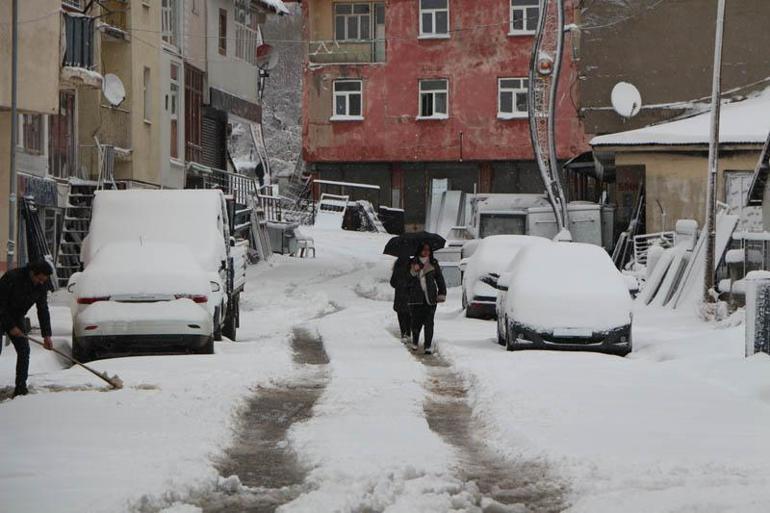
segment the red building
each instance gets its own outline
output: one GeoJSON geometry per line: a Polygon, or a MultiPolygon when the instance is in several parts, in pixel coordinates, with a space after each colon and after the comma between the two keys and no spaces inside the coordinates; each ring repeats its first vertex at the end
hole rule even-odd
{"type": "MultiPolygon", "coordinates": [[[[542,192],[544,188],[532,154],[526,108],[527,77],[534,33],[539,15],[539,0],[388,0],[371,2],[344,0],[306,0],[303,4],[305,38],[309,43],[303,86],[303,155],[318,178],[380,185],[379,204],[405,208],[408,225],[424,223],[426,201],[433,185],[469,192],[542,192]]],[[[567,36],[558,110],[557,137],[559,158],[568,159],[588,149],[573,97],[577,73],[572,61],[572,36],[567,36]]],[[[573,5],[567,0],[568,19],[573,19],[573,5]]]]}

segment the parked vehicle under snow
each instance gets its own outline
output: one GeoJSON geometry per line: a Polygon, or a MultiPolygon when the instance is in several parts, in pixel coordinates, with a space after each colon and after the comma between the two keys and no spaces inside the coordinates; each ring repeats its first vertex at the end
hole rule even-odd
{"type": "Polygon", "coordinates": [[[632,350],[632,302],[627,285],[606,251],[596,245],[560,242],[555,244],[531,245],[521,250],[504,279],[498,280],[498,288],[507,289],[504,321],[498,325],[505,331],[497,335],[509,350],[533,348],[540,349],[555,348],[573,350],[590,350],[625,355],[632,350]]]}

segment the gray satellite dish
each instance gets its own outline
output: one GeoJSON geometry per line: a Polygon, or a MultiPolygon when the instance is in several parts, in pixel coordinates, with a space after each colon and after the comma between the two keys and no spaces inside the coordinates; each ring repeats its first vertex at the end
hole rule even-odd
{"type": "Polygon", "coordinates": [[[102,88],[103,95],[110,104],[114,107],[119,106],[125,99],[126,95],[125,88],[121,80],[115,74],[106,74],[103,81],[102,88]]]}
{"type": "Polygon", "coordinates": [[[262,44],[257,47],[256,52],[256,64],[259,69],[266,71],[270,71],[278,64],[279,56],[277,52],[270,44],[262,44]]]}
{"type": "Polygon", "coordinates": [[[627,118],[632,118],[638,114],[642,106],[642,99],[639,90],[632,84],[625,82],[619,82],[614,87],[611,94],[611,100],[613,108],[620,116],[627,118]]]}

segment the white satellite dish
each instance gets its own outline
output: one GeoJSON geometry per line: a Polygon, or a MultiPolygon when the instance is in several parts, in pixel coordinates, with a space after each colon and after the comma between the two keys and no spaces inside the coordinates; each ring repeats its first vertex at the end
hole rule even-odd
{"type": "Polygon", "coordinates": [[[113,107],[119,106],[125,99],[126,93],[124,85],[120,79],[114,74],[106,74],[103,81],[102,90],[104,96],[113,107]]]}
{"type": "Polygon", "coordinates": [[[638,114],[642,106],[642,99],[639,90],[632,84],[625,82],[619,82],[614,87],[611,94],[611,100],[613,108],[620,116],[627,118],[632,118],[638,114]]]}
{"type": "Polygon", "coordinates": [[[256,64],[261,70],[268,71],[273,70],[278,63],[279,56],[274,47],[268,44],[260,44],[256,50],[256,64]]]}

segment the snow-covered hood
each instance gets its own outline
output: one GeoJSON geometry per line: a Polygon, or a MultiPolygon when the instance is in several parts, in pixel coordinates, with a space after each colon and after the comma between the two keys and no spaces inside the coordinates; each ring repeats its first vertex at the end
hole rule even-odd
{"type": "Polygon", "coordinates": [[[101,248],[86,269],[76,279],[76,292],[79,297],[104,297],[120,295],[138,296],[151,295],[209,295],[211,289],[207,275],[192,255],[188,248],[180,244],[125,242],[111,244],[101,248]]]}

